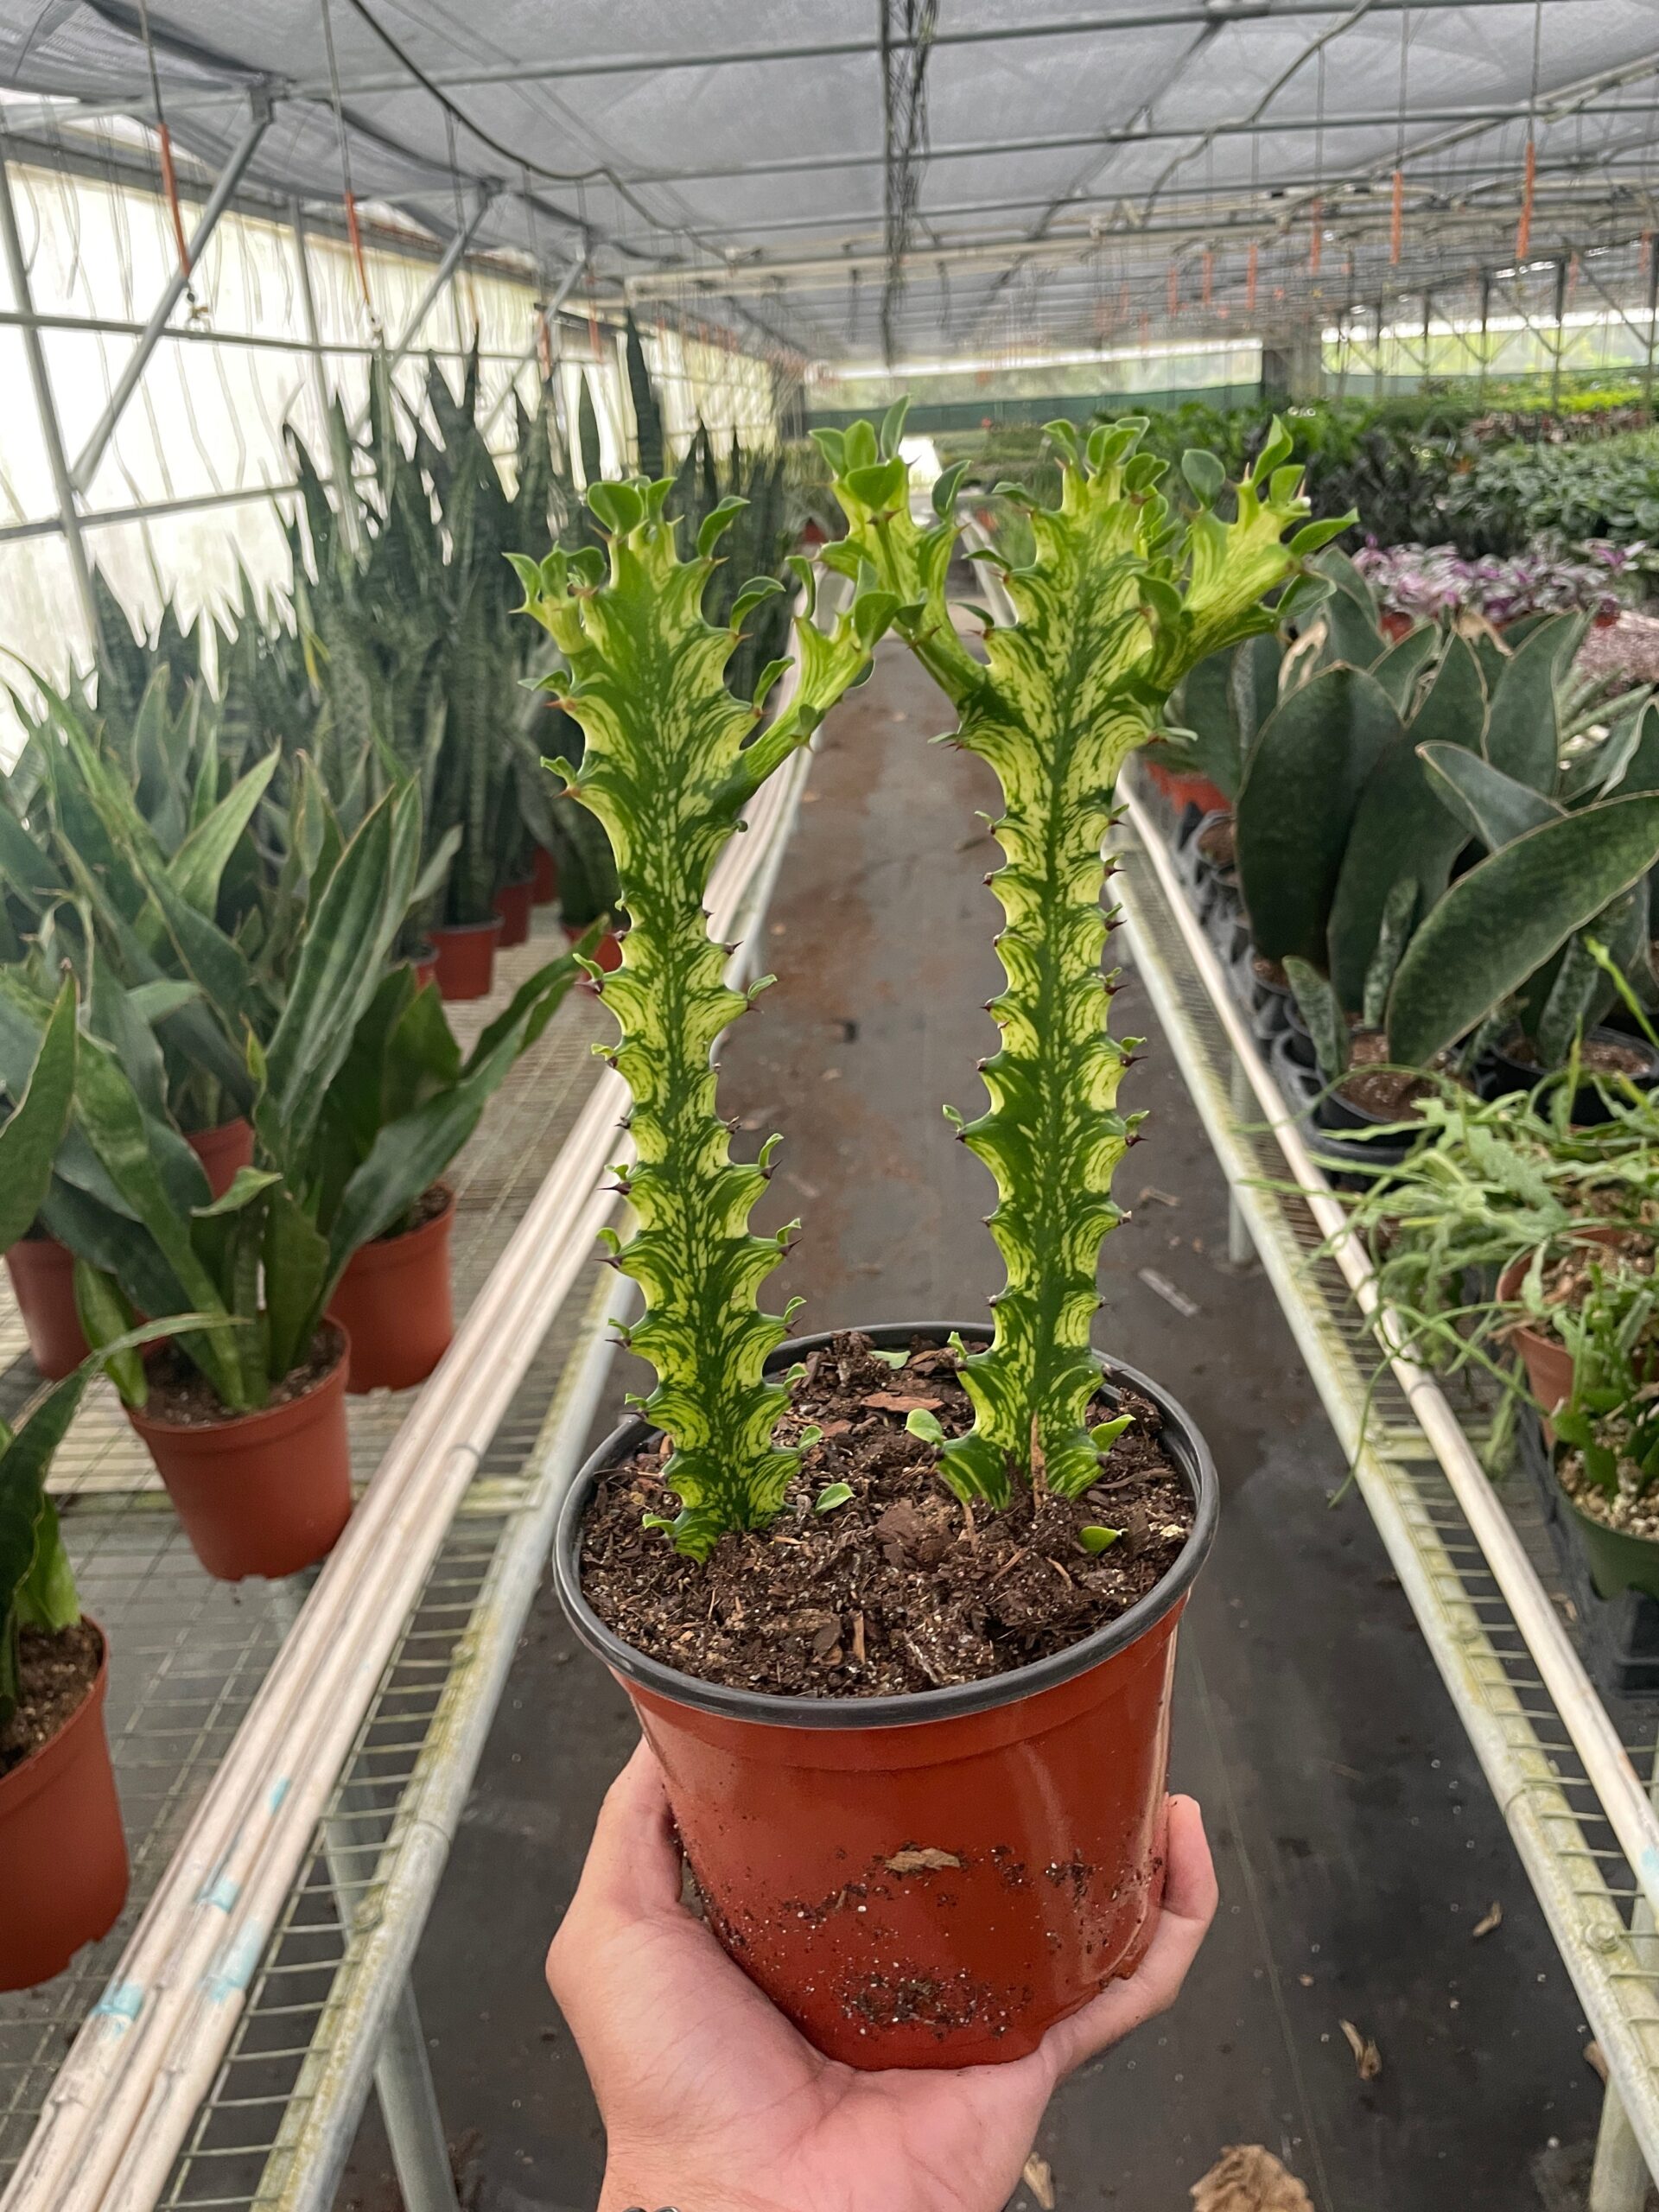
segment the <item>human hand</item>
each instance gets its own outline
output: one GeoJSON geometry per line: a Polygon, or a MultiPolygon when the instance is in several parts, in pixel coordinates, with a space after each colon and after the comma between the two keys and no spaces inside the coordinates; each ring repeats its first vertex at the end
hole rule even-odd
{"type": "Polygon", "coordinates": [[[548,1954],[548,1981],[581,2050],[607,2133],[607,2166],[598,2212],[677,2206],[680,2212],[1000,2212],[1013,2192],[1052,2090],[1066,2075],[1173,2003],[1215,1913],[1217,1890],[1198,1806],[1186,1796],[1170,1799],[1166,1887],[1151,1944],[1138,1970],[1052,2028],[1037,2050],[1016,2062],[954,2070],[859,2071],[823,2057],[727,1955],[709,1928],[681,1904],[681,1862],[658,1761],[643,1742],[607,1794],[577,1891],[548,1954]]]}

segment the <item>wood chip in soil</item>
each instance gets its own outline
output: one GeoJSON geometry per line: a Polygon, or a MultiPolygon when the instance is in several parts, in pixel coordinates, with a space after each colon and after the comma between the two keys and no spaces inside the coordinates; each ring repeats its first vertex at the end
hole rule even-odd
{"type": "Polygon", "coordinates": [[[103,1641],[95,1625],[85,1620],[59,1632],[24,1626],[19,1633],[20,1675],[18,1701],[10,1717],[0,1727],[0,1777],[50,1741],[68,1722],[92,1689],[103,1656],[103,1641]]]}
{"type": "MultiPolygon", "coordinates": [[[[1193,1503],[1161,1443],[1158,1409],[1131,1394],[1122,1407],[1136,1416],[1103,1463],[1100,1482],[1077,1501],[1017,1484],[1008,1508],[965,1510],[938,1478],[937,1447],[907,1433],[902,1413],[872,1401],[930,1399],[947,1438],[969,1428],[972,1412],[950,1352],[918,1337],[903,1370],[872,1357],[867,1338],[847,1333],[813,1355],[777,1436],[787,1444],[810,1424],[823,1428],[769,1528],[724,1536],[705,1563],[685,1558],[641,1516],[674,1512],[660,1439],[600,1478],[585,1516],[581,1548],[582,1589],[590,1606],[621,1639],[660,1662],[702,1680],[766,1694],[834,1698],[912,1694],[997,1675],[1064,1650],[1121,1615],[1162,1580],[1192,1532],[1193,1503]],[[1105,1551],[1085,1551],[1079,1531],[1092,1524],[1123,1532],[1105,1551]],[[845,1483],[851,1497],[825,1513],[814,1510],[819,1491],[845,1483]]],[[[1120,1409],[1102,1395],[1090,1417],[1104,1420],[1120,1409]]]]}

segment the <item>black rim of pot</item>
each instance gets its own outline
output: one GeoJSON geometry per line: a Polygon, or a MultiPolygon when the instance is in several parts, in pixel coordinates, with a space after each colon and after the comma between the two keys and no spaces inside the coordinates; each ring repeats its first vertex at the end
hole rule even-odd
{"type": "MultiPolygon", "coordinates": [[[[903,1726],[957,1718],[1018,1702],[1082,1674],[1137,1642],[1189,1592],[1214,1538],[1219,1512],[1219,1480],[1206,1442],[1181,1405],[1144,1373],[1115,1358],[1103,1357],[1103,1384],[1109,1392],[1135,1391],[1159,1407],[1165,1445],[1194,1503],[1194,1525],[1179,1554],[1154,1587],[1117,1618],[1058,1653],[988,1679],[897,1695],[816,1699],[741,1689],[684,1675],[633,1649],[601,1620],[583,1598],[580,1586],[580,1545],[585,1504],[599,1476],[639,1447],[654,1431],[637,1417],[622,1424],[595,1450],[573,1479],[561,1508],[552,1557],[555,1586],[571,1624],[586,1646],[623,1678],[676,1703],[728,1718],[776,1726],[826,1731],[903,1726]]],[[[988,1341],[991,1331],[982,1323],[921,1322],[869,1325],[860,1332],[879,1348],[906,1348],[918,1336],[944,1344],[954,1330],[968,1343],[988,1341]]],[[[838,1332],[823,1332],[791,1340],[778,1349],[767,1366],[785,1366],[832,1343],[838,1332]]]]}

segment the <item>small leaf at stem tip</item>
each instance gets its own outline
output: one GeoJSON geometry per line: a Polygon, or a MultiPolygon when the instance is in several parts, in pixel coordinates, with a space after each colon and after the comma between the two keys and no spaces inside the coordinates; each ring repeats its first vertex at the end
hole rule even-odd
{"type": "Polygon", "coordinates": [[[1084,1526],[1079,1531],[1079,1541],[1084,1551],[1092,1554],[1102,1553],[1120,1539],[1123,1531],[1119,1529],[1097,1524],[1084,1526]]]}
{"type": "Polygon", "coordinates": [[[794,1449],[804,1452],[822,1440],[823,1428],[816,1423],[808,1426],[796,1440],[794,1449]]]}
{"type": "Polygon", "coordinates": [[[953,1330],[947,1339],[946,1349],[953,1353],[960,1358],[969,1357],[969,1348],[962,1338],[959,1332],[953,1330]]]}
{"type": "Polygon", "coordinates": [[[896,1370],[901,1369],[907,1363],[910,1356],[907,1351],[882,1350],[872,1347],[870,1352],[871,1357],[896,1370]]]}
{"type": "Polygon", "coordinates": [[[675,1525],[675,1517],[655,1514],[648,1514],[642,1516],[642,1527],[652,1529],[672,1529],[675,1525]]]}
{"type": "Polygon", "coordinates": [[[849,1502],[854,1495],[849,1485],[843,1482],[829,1484],[818,1493],[815,1500],[815,1510],[821,1513],[830,1511],[849,1502]]]}
{"type": "Polygon", "coordinates": [[[1134,1422],[1135,1417],[1132,1414],[1125,1414],[1109,1421],[1095,1425],[1090,1431],[1091,1441],[1103,1456],[1134,1422]]]}
{"type": "Polygon", "coordinates": [[[907,1432],[920,1440],[941,1446],[946,1441],[944,1433],[936,1415],[927,1409],[919,1407],[912,1408],[906,1416],[906,1426],[907,1432]]]}

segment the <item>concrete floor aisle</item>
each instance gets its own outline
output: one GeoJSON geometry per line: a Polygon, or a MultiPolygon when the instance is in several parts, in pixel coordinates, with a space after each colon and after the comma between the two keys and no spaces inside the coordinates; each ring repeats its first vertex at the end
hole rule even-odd
{"type": "MultiPolygon", "coordinates": [[[[1581,2170],[1599,2107],[1580,2012],[1502,1826],[1361,1503],[1327,1507],[1341,1460],[1267,1285],[1226,1263],[1224,1186],[1168,1054],[1154,1033],[1124,1096],[1152,1116],[1119,1186],[1134,1219],[1109,1241],[1100,1339],[1170,1385],[1209,1435],[1224,1484],[1223,1529],[1182,1630],[1174,1778],[1203,1802],[1222,1879],[1221,1916],[1179,2008],[1064,2089],[1039,2139],[1062,2212],[1186,2212],[1189,2189],[1229,2143],[1264,2143],[1306,2183],[1318,2212],[1516,2212],[1573,2201],[1537,2179],[1581,2170]],[[1360,2081],[1341,2023],[1376,2041],[1381,2075],[1360,2081]],[[1144,1280],[1150,1272],[1198,1308],[1188,1317],[1144,1280]],[[1496,1901],[1502,1925],[1474,1937],[1496,1901]]],[[[873,678],[831,721],[774,904],[766,961],[780,978],[728,1044],[721,1098],[748,1133],[785,1132],[771,1218],[803,1217],[802,1238],[768,1294],[804,1294],[804,1327],[978,1315],[997,1278],[984,1171],[951,1137],[940,1103],[977,1109],[974,1063],[995,1041],[982,1004],[1001,978],[991,947],[997,911],[981,879],[996,855],[975,814],[995,796],[982,764],[925,741],[949,717],[931,684],[891,645],[873,678]]],[[[632,1739],[625,1702],[571,1643],[545,1590],[528,1630],[416,1976],[444,2114],[478,2212],[582,2212],[595,2201],[602,2142],[577,2056],[540,1982],[541,1952],[573,1884],[600,1796],[632,1739]]],[[[356,2212],[390,2212],[397,2201],[372,2117],[339,2202],[356,2212]]],[[[1150,1025],[1133,980],[1114,1004],[1120,1032],[1150,1025]]]]}

